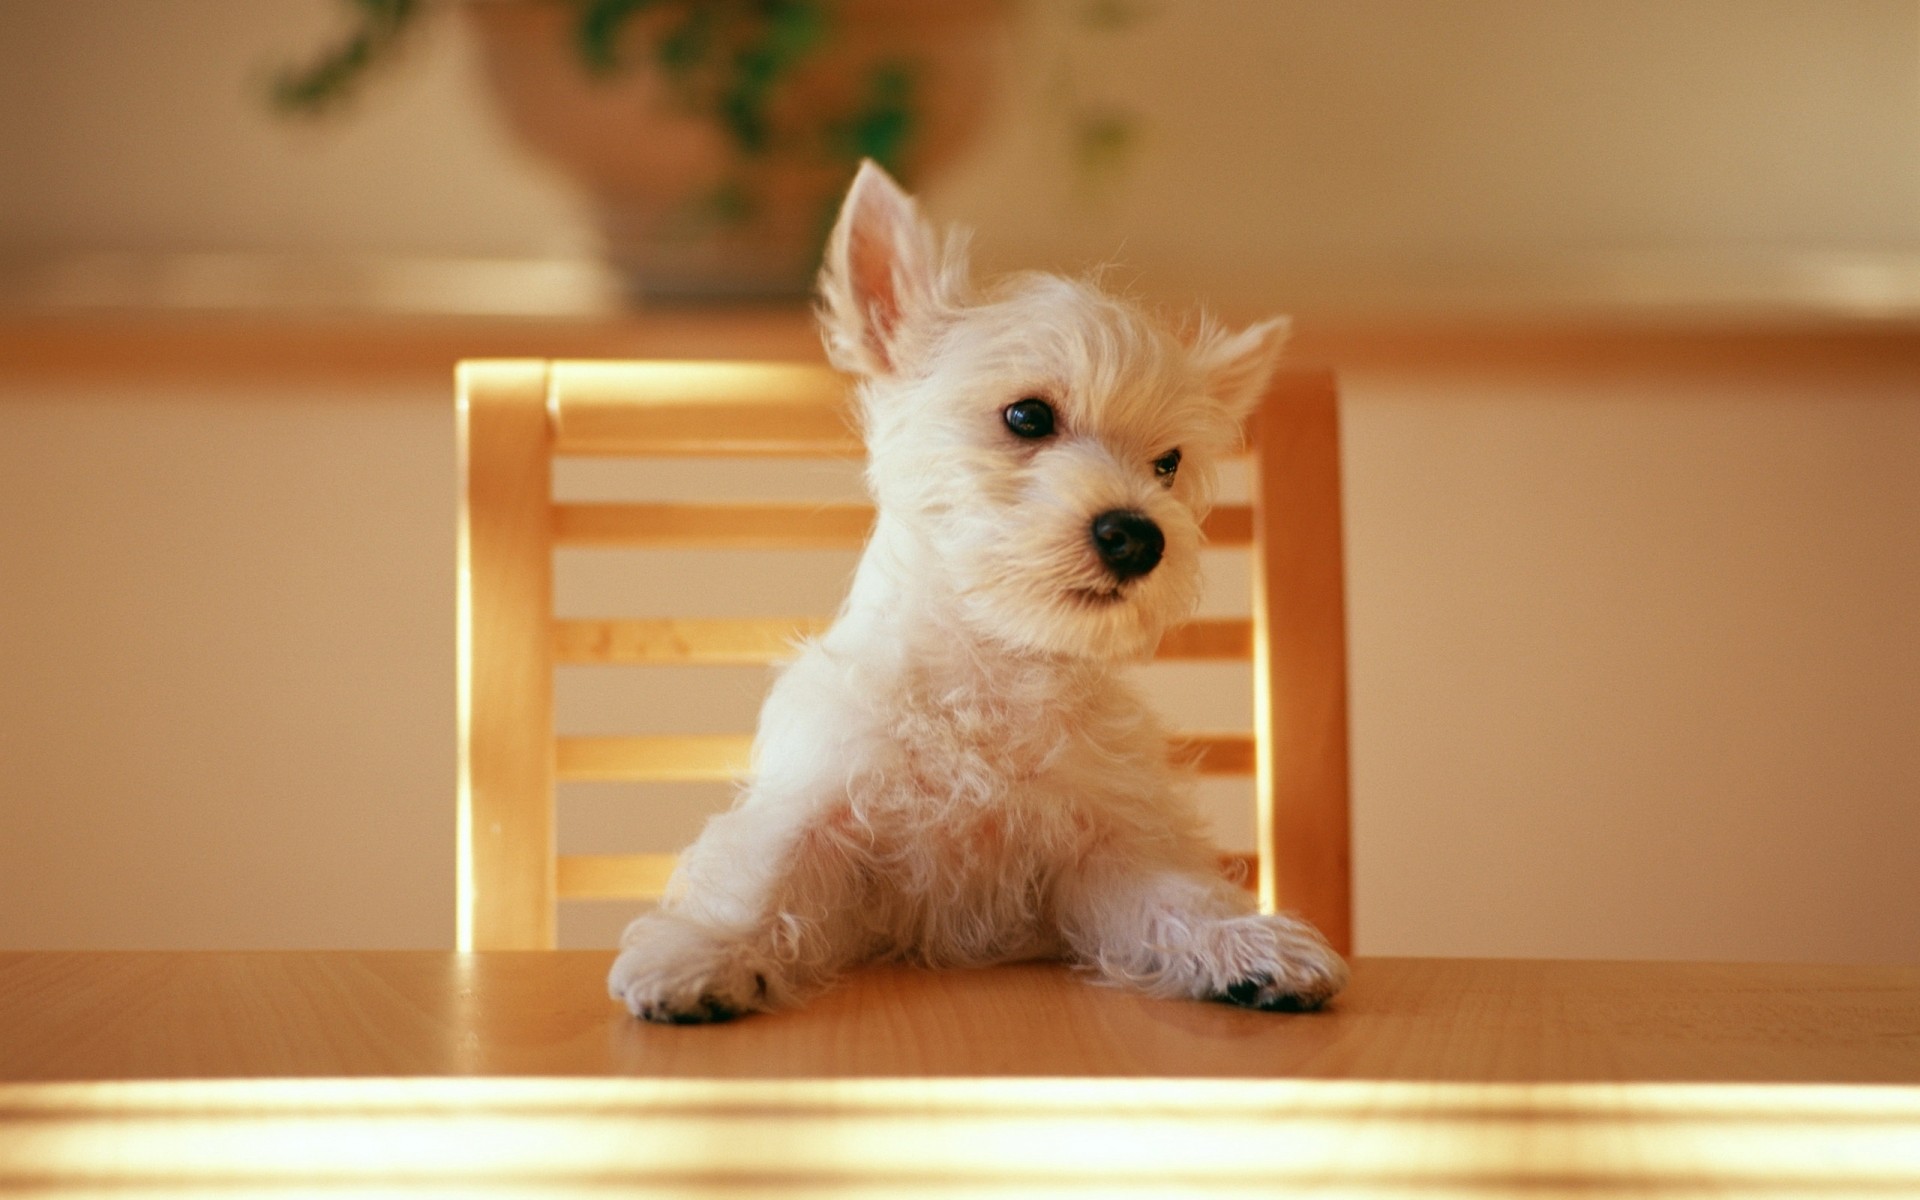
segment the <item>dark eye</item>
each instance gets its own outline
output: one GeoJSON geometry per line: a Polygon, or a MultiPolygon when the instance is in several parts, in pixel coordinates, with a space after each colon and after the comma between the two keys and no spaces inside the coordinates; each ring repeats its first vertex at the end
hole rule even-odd
{"type": "Polygon", "coordinates": [[[1007,426],[1015,435],[1024,439],[1036,439],[1050,436],[1055,430],[1054,411],[1048,401],[1035,397],[1028,397],[1008,406],[1003,412],[1003,418],[1007,426]]]}
{"type": "Polygon", "coordinates": [[[1154,461],[1153,465],[1156,476],[1165,481],[1170,482],[1174,477],[1180,464],[1182,456],[1180,450],[1175,448],[1154,461]]]}

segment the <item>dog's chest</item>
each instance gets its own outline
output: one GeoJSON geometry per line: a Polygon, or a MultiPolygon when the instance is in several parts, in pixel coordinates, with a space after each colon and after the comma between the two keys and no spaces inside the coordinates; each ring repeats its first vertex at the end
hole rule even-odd
{"type": "Polygon", "coordinates": [[[1079,861],[1099,838],[1097,808],[1066,785],[1079,736],[1057,717],[978,693],[954,692],[926,705],[899,706],[888,728],[888,752],[879,757],[842,819],[871,884],[869,920],[889,953],[937,964],[956,965],[1053,954],[1048,910],[1055,879],[1064,864],[1079,861]]]}
{"type": "Polygon", "coordinates": [[[963,702],[902,706],[887,733],[918,789],[932,801],[945,792],[957,800],[983,803],[1037,779],[1067,750],[1071,735],[1030,710],[1004,706],[984,697],[968,696],[963,702]]]}
{"type": "Polygon", "coordinates": [[[886,747],[870,764],[856,807],[884,860],[919,862],[918,870],[1019,875],[1043,860],[1076,857],[1100,832],[1103,791],[1111,789],[1113,773],[1125,773],[1129,749],[1100,740],[1109,727],[1084,678],[1004,675],[994,676],[922,676],[891,697],[881,733],[886,747]]]}
{"type": "Polygon", "coordinates": [[[1091,687],[1080,675],[1004,668],[998,671],[931,671],[904,679],[886,708],[885,736],[924,800],[938,805],[943,797],[957,804],[981,806],[1038,789],[1088,751],[1097,723],[1087,720],[1091,687]]]}

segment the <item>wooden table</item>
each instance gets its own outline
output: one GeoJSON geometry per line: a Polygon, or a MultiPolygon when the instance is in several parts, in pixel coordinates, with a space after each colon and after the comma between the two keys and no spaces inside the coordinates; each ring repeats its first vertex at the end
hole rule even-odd
{"type": "Polygon", "coordinates": [[[654,1027],[632,1021],[604,997],[602,953],[0,953],[0,1190],[152,1192],[392,1185],[423,1192],[552,1195],[618,1186],[678,1195],[1258,1194],[1696,1194],[1724,1190],[1819,1196],[1920,1194],[1920,969],[1363,959],[1336,1007],[1315,1015],[1260,1014],[1092,987],[1062,968],[1040,964],[958,974],[871,969],[804,1010],[710,1027],[654,1027]]]}

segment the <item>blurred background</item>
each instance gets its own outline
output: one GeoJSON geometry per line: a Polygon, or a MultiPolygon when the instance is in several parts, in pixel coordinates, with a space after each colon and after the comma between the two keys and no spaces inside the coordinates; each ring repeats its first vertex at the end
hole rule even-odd
{"type": "MultiPolygon", "coordinates": [[[[700,4],[659,5],[595,41],[574,5],[508,1],[419,5],[292,0],[0,0],[0,947],[450,946],[453,934],[453,360],[493,354],[817,357],[796,288],[845,160],[819,156],[788,169],[732,153],[757,138],[893,156],[935,217],[973,228],[978,267],[1084,269],[1169,310],[1296,314],[1296,360],[1335,366],[1344,397],[1358,949],[1363,953],[1920,962],[1920,102],[1920,0],[1053,0],[769,5],[789,23],[744,83],[701,46],[700,4]]],[[[778,592],[734,563],[692,555],[560,564],[563,611],[628,614],[831,609],[852,560],[778,564],[778,592]]],[[[661,674],[611,678],[562,676],[560,720],[566,732],[744,730],[765,680],[749,670],[694,698],[661,674]]],[[[727,794],[693,787],[665,795],[563,794],[562,849],[674,849],[727,794]]],[[[567,495],[858,494],[854,473],[720,468],[685,474],[564,471],[567,495]]],[[[1154,695],[1198,725],[1245,721],[1247,681],[1198,669],[1153,682],[1154,695]]],[[[609,945],[626,911],[588,904],[562,915],[566,944],[609,945]]],[[[1244,795],[1210,785],[1203,799],[1226,845],[1251,845],[1244,795]]],[[[1245,611],[1246,575],[1219,561],[1208,610],[1245,611]]]]}

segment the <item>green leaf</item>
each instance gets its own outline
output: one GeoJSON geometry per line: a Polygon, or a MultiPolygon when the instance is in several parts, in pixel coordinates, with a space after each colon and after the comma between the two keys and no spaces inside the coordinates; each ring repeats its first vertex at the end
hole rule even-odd
{"type": "Polygon", "coordinates": [[[281,68],[271,83],[270,98],[275,107],[289,114],[312,115],[333,109],[351,95],[367,73],[389,55],[393,47],[423,13],[421,0],[345,0],[345,6],[356,13],[347,35],[306,66],[281,68]]]}
{"type": "Polygon", "coordinates": [[[579,15],[575,28],[575,41],[582,61],[591,74],[609,75],[618,71],[622,65],[619,58],[619,37],[628,22],[644,10],[654,6],[657,0],[577,0],[579,15]]]}
{"type": "Polygon", "coordinates": [[[822,44],[830,24],[823,6],[810,0],[775,0],[767,6],[766,27],[763,44],[770,59],[784,69],[804,59],[822,44]]]}
{"type": "Polygon", "coordinates": [[[846,141],[852,158],[869,157],[891,172],[898,172],[906,149],[916,131],[914,104],[917,81],[914,66],[904,61],[888,61],[876,64],[869,72],[864,103],[848,124],[846,141]]]}
{"type": "Polygon", "coordinates": [[[655,61],[668,76],[683,81],[698,67],[711,58],[716,38],[717,10],[711,5],[694,3],[683,18],[667,30],[655,47],[655,61]]]}

